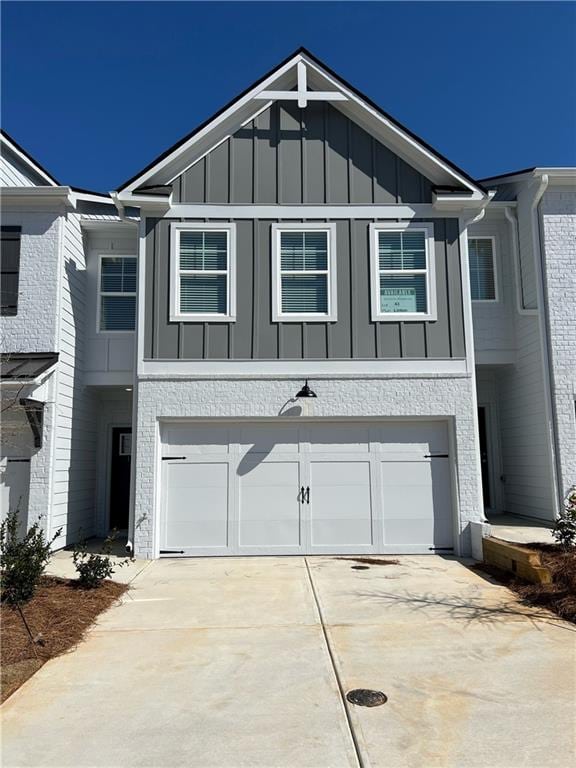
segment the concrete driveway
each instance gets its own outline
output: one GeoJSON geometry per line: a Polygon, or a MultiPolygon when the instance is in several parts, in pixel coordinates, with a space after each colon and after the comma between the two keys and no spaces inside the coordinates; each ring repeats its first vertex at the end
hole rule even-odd
{"type": "Polygon", "coordinates": [[[123,603],[105,613],[85,643],[72,653],[48,663],[3,706],[3,767],[125,766],[186,767],[337,768],[346,766],[522,768],[570,765],[575,751],[575,627],[519,605],[509,591],[486,580],[457,560],[431,557],[400,557],[397,565],[373,565],[362,571],[353,560],[328,557],[161,560],[136,569],[131,590],[123,603]],[[368,709],[345,703],[341,692],[360,687],[384,691],[390,699],[383,706],[368,709]]]}

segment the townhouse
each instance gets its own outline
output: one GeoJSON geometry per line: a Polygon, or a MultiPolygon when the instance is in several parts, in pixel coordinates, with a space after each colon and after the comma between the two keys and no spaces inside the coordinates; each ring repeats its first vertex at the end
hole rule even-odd
{"type": "Polygon", "coordinates": [[[487,512],[505,511],[551,521],[576,478],[575,360],[576,340],[576,175],[574,169],[534,169],[478,182],[446,159],[302,48],[109,196],[62,186],[5,134],[2,146],[2,296],[3,508],[17,505],[24,525],[42,514],[48,532],[63,528],[60,545],[115,528],[126,531],[129,548],[138,556],[330,553],[469,553],[487,512]]]}

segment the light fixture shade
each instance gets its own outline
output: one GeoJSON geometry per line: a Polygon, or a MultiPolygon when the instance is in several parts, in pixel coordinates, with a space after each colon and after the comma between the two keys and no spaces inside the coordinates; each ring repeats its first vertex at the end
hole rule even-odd
{"type": "Polygon", "coordinates": [[[308,380],[306,380],[304,385],[296,395],[296,398],[316,398],[317,396],[315,392],[310,388],[308,384],[308,380]]]}

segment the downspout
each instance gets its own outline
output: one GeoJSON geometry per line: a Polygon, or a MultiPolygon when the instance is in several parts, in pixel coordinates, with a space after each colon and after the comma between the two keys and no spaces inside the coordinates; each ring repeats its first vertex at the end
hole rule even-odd
{"type": "MultiPolygon", "coordinates": [[[[127,539],[126,550],[129,555],[133,557],[134,549],[135,514],[134,505],[137,449],[137,441],[136,437],[137,429],[137,400],[138,394],[137,383],[138,341],[139,326],[138,321],[138,310],[136,313],[134,355],[132,398],[132,451],[130,469],[130,490],[128,532],[127,539]]],[[[112,191],[110,195],[117,209],[119,217],[123,222],[131,224],[137,227],[140,235],[140,228],[141,220],[136,221],[126,217],[125,208],[123,204],[118,198],[117,192],[112,191]]]]}
{"type": "Polygon", "coordinates": [[[519,315],[535,316],[538,310],[525,308],[523,302],[522,275],[522,270],[520,260],[520,246],[518,232],[518,220],[516,214],[512,212],[511,207],[504,207],[504,212],[510,226],[511,241],[513,256],[514,271],[516,286],[515,292],[516,300],[516,308],[519,315]]]}
{"type": "Polygon", "coordinates": [[[541,340],[546,417],[548,425],[552,478],[555,491],[553,498],[553,512],[556,519],[564,497],[563,490],[560,486],[561,473],[559,463],[558,438],[555,418],[556,412],[553,394],[552,360],[549,341],[550,335],[546,296],[544,287],[545,277],[545,270],[540,221],[540,204],[549,184],[549,174],[542,174],[539,185],[531,205],[532,238],[534,246],[534,257],[537,263],[537,277],[538,317],[541,340]]]}
{"type": "Polygon", "coordinates": [[[471,218],[462,220],[460,228],[461,236],[461,250],[464,263],[462,273],[463,292],[466,302],[467,310],[464,314],[465,322],[465,334],[467,346],[467,358],[471,382],[472,408],[472,416],[474,431],[474,447],[476,459],[476,475],[478,479],[477,487],[478,493],[478,508],[483,516],[481,522],[489,523],[485,516],[482,483],[481,479],[482,475],[481,465],[479,435],[477,390],[475,365],[474,336],[469,268],[468,243],[467,231],[469,226],[480,221],[485,217],[486,209],[495,195],[495,191],[489,191],[488,195],[482,204],[480,211],[471,218]]]}

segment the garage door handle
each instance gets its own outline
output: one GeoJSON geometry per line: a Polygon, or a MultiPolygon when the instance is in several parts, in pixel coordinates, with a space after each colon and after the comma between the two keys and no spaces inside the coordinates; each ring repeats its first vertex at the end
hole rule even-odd
{"type": "Polygon", "coordinates": [[[304,486],[301,486],[299,497],[299,500],[303,503],[305,503],[306,499],[305,498],[305,490],[304,486]]]}
{"type": "Polygon", "coordinates": [[[449,458],[449,454],[427,454],[423,457],[426,458],[449,458]]]}
{"type": "Polygon", "coordinates": [[[310,488],[309,485],[306,489],[306,503],[310,504],[310,488]]]}

